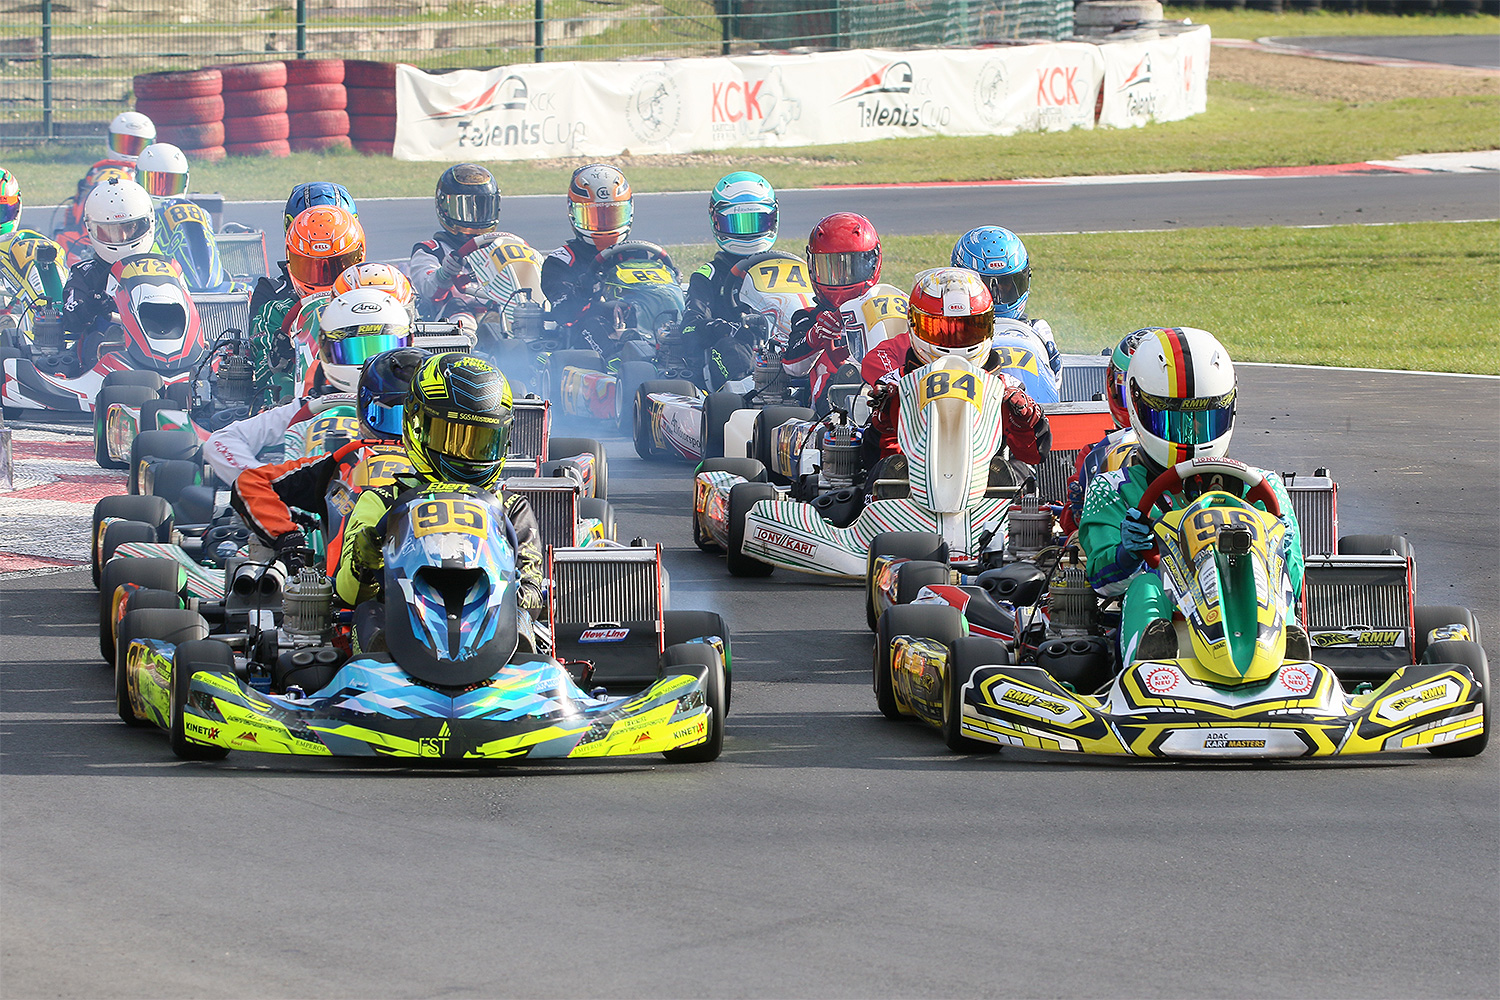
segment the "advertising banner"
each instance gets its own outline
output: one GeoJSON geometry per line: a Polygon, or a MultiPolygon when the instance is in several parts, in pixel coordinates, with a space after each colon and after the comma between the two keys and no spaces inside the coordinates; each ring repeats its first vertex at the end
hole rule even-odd
{"type": "Polygon", "coordinates": [[[1091,128],[1097,123],[1126,126],[1175,119],[1203,111],[1209,34],[1207,27],[1151,42],[1097,44],[1069,42],[974,49],[868,50],[637,62],[542,63],[431,75],[406,65],[398,68],[396,158],[412,160],[500,160],[693,152],[727,148],[820,145],[922,135],[1008,135],[1016,132],[1091,128]]]}

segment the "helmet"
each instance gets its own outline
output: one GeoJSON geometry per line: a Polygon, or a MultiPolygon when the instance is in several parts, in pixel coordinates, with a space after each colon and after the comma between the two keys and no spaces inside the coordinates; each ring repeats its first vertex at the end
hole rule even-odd
{"type": "Polygon", "coordinates": [[[1143,328],[1132,332],[1122,339],[1113,350],[1106,372],[1106,397],[1111,415],[1117,428],[1125,428],[1131,426],[1126,400],[1126,375],[1132,355],[1142,340],[1147,336],[1162,332],[1160,328],[1143,328]]]}
{"type": "Polygon", "coordinates": [[[746,256],[770,250],[775,243],[777,231],[777,203],[774,189],[762,176],[748,171],[736,171],[720,179],[710,194],[709,213],[714,237],[720,248],[735,255],[746,256]]]}
{"type": "Polygon", "coordinates": [[[998,226],[983,226],[971,230],[963,235],[955,245],[952,253],[951,264],[978,272],[989,287],[998,317],[1020,319],[1025,317],[1031,271],[1026,247],[1013,232],[998,226]]]}
{"type": "Polygon", "coordinates": [[[339,207],[318,206],[306,209],[295,219],[286,234],[289,277],[303,296],[317,292],[330,290],[339,275],[351,266],[363,262],[365,254],[365,242],[363,230],[351,212],[339,207]]]}
{"type": "Polygon", "coordinates": [[[8,235],[18,228],[22,205],[19,184],[14,175],[4,168],[0,166],[0,236],[8,235]]]}
{"type": "Polygon", "coordinates": [[[591,240],[599,250],[607,249],[626,238],[633,220],[633,197],[630,185],[620,170],[607,164],[590,164],[573,171],[569,189],[569,219],[577,237],[591,240]]]}
{"type": "Polygon", "coordinates": [[[107,182],[96,185],[87,198],[84,211],[85,227],[96,256],[112,264],[126,257],[149,252],[153,245],[155,233],[153,204],[145,190],[133,181],[113,177],[107,182]]]}
{"type": "Polygon", "coordinates": [[[411,317],[408,312],[390,295],[374,289],[355,289],[334,297],[324,304],[319,315],[318,358],[325,382],[341,391],[350,392],[355,390],[360,368],[366,360],[379,353],[409,346],[411,317]]]}
{"type": "Polygon", "coordinates": [[[1209,332],[1192,328],[1151,329],[1137,345],[1127,371],[1127,404],[1130,421],[1145,455],[1158,467],[1166,468],[1194,457],[1223,457],[1231,439],[1236,393],[1236,381],[1232,361],[1222,344],[1209,332]]]}
{"type": "Polygon", "coordinates": [[[358,214],[356,204],[345,187],[339,184],[319,181],[303,183],[294,187],[287,201],[284,213],[284,231],[288,230],[299,215],[309,208],[319,206],[328,206],[346,209],[353,217],[358,218],[358,214]]]}
{"type": "Polygon", "coordinates": [[[184,154],[177,146],[166,143],[153,143],[140,154],[136,162],[136,181],[154,198],[164,198],[180,196],[187,192],[189,177],[189,164],[184,154]]]}
{"type": "Polygon", "coordinates": [[[881,261],[879,238],[872,224],[864,217],[854,213],[840,212],[826,217],[815,226],[809,237],[806,254],[815,290],[824,299],[837,307],[867,291],[879,280],[881,261]]]}
{"type": "Polygon", "coordinates": [[[919,272],[909,298],[910,346],[925,365],[946,356],[961,356],[977,367],[990,353],[994,324],[993,304],[987,287],[973,271],[956,267],[941,267],[919,272]]]}
{"type": "Polygon", "coordinates": [[[498,222],[501,200],[501,193],[495,178],[487,168],[473,163],[461,163],[450,167],[441,174],[436,186],[435,199],[437,215],[443,228],[452,234],[464,236],[475,236],[493,231],[498,222]]]}
{"type": "Polygon", "coordinates": [[[377,354],[365,361],[359,372],[357,405],[361,439],[377,439],[400,440],[403,433],[403,412],[412,379],[422,362],[430,356],[427,351],[416,347],[402,347],[377,354]]]}
{"type": "Polygon", "coordinates": [[[332,293],[336,296],[356,288],[370,288],[383,291],[395,297],[399,303],[410,311],[415,305],[415,294],[408,277],[391,263],[365,262],[350,267],[340,274],[332,286],[332,293]]]}
{"type": "Polygon", "coordinates": [[[131,111],[119,114],[111,122],[108,128],[107,147],[114,158],[134,164],[140,153],[156,139],[156,128],[150,118],[138,112],[131,111]]]}
{"type": "Polygon", "coordinates": [[[507,453],[513,416],[511,387],[502,373],[480,357],[451,351],[427,358],[414,376],[404,409],[403,440],[407,455],[417,473],[427,480],[471,484],[490,490],[500,479],[507,453]]]}

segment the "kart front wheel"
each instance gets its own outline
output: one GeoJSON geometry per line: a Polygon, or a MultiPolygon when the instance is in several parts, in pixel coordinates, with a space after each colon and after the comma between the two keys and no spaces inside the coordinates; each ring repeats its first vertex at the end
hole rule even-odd
{"type": "Polygon", "coordinates": [[[942,730],[945,742],[949,749],[957,753],[996,753],[999,749],[998,745],[973,739],[962,734],[962,715],[963,691],[977,667],[989,665],[1008,665],[1010,661],[1009,652],[1000,641],[986,637],[964,637],[950,643],[942,721],[942,730]]]}
{"type": "Polygon", "coordinates": [[[1414,608],[1415,640],[1415,652],[1418,660],[1422,660],[1429,645],[1428,637],[1433,630],[1448,625],[1462,625],[1468,632],[1467,640],[1482,645],[1482,640],[1476,619],[1468,608],[1457,606],[1423,606],[1419,605],[1414,608]]]}
{"type": "Polygon", "coordinates": [[[198,461],[200,456],[200,441],[192,431],[173,431],[149,430],[137,434],[131,444],[127,483],[127,492],[132,495],[141,495],[143,465],[154,459],[198,461]]]}
{"type": "Polygon", "coordinates": [[[202,621],[195,612],[184,612],[179,595],[165,591],[145,589],[133,592],[127,600],[125,614],[117,630],[114,674],[117,714],[129,726],[142,726],[148,721],[136,715],[129,696],[128,651],[134,639],[167,639],[171,636],[192,639],[206,637],[206,628],[200,633],[194,626],[202,621]],[[174,616],[191,615],[191,619],[170,617],[174,616]],[[180,632],[183,626],[189,629],[186,633],[180,632]]]}
{"type": "Polygon", "coordinates": [[[877,558],[902,558],[935,562],[946,564],[948,557],[948,548],[941,536],[930,532],[883,532],[876,534],[872,540],[867,558],[866,585],[866,608],[867,624],[872,632],[876,630],[877,618],[874,599],[875,585],[874,577],[877,558]]]}
{"type": "Polygon", "coordinates": [[[185,760],[209,761],[223,759],[228,753],[227,748],[190,741],[187,734],[185,709],[191,692],[191,680],[194,672],[205,671],[232,674],[234,667],[233,653],[229,646],[217,640],[200,639],[179,644],[174,652],[169,703],[169,739],[174,755],[185,760]]]}
{"type": "Polygon", "coordinates": [[[702,643],[685,643],[667,647],[664,660],[664,673],[688,672],[701,665],[706,671],[704,700],[709,712],[709,730],[707,738],[700,744],[663,751],[663,757],[675,763],[706,763],[717,759],[722,751],[727,708],[724,664],[714,646],[702,643]]]}
{"type": "Polygon", "coordinates": [[[746,521],[749,513],[756,502],[763,499],[776,499],[777,493],[773,486],[763,483],[747,483],[736,483],[730,489],[727,516],[728,542],[726,553],[726,565],[730,575],[738,577],[766,577],[774,572],[775,566],[743,553],[746,521]]]}
{"type": "Polygon", "coordinates": [[[176,560],[165,558],[121,558],[108,563],[101,573],[99,623],[99,636],[101,655],[107,664],[114,664],[116,652],[114,629],[115,602],[116,592],[122,587],[133,583],[138,587],[179,593],[185,583],[185,570],[176,560]]]}
{"type": "Polygon", "coordinates": [[[103,498],[96,503],[92,517],[91,572],[93,583],[97,588],[100,584],[100,576],[104,563],[108,561],[102,552],[102,537],[99,527],[105,518],[114,518],[145,523],[153,526],[156,531],[155,541],[165,542],[170,539],[174,518],[172,506],[161,498],[148,496],[114,495],[103,498]]]}
{"type": "Polygon", "coordinates": [[[733,661],[729,630],[723,616],[713,612],[689,610],[669,610],[663,612],[664,646],[671,646],[694,639],[717,636],[722,640],[725,678],[724,689],[725,715],[729,713],[732,700],[733,661]]]}
{"type": "Polygon", "coordinates": [[[1430,746],[1428,751],[1436,757],[1456,758],[1477,756],[1485,750],[1492,721],[1489,674],[1486,655],[1479,643],[1454,640],[1433,642],[1427,646],[1424,663],[1458,663],[1468,667],[1479,689],[1478,701],[1483,714],[1483,728],[1479,734],[1456,742],[1430,746]]]}
{"type": "Polygon", "coordinates": [[[872,688],[876,698],[877,707],[886,718],[894,720],[904,717],[896,701],[894,678],[894,664],[891,657],[893,643],[899,635],[933,639],[946,646],[963,637],[963,619],[959,610],[945,605],[898,605],[886,610],[877,624],[872,688]]]}
{"type": "Polygon", "coordinates": [[[128,463],[112,459],[109,454],[106,420],[110,406],[116,403],[133,407],[139,407],[158,397],[155,389],[140,385],[126,385],[117,384],[107,386],[101,390],[94,400],[93,437],[96,462],[103,469],[125,469],[128,463]]]}

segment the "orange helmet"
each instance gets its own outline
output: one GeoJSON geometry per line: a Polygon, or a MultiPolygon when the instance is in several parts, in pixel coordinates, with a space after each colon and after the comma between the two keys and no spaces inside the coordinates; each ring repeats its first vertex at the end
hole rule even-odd
{"type": "Polygon", "coordinates": [[[391,263],[365,262],[350,267],[340,274],[333,286],[332,291],[335,296],[356,288],[371,288],[386,292],[396,298],[402,306],[411,309],[415,300],[414,290],[407,276],[391,263]]]}
{"type": "Polygon", "coordinates": [[[348,268],[363,262],[365,254],[365,237],[359,222],[347,209],[333,206],[315,206],[305,210],[296,217],[286,233],[288,272],[293,284],[303,296],[330,290],[339,276],[348,268]]]}

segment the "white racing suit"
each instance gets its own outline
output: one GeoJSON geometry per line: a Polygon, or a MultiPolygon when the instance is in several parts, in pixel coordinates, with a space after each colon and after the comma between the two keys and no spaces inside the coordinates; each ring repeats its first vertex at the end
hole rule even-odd
{"type": "Polygon", "coordinates": [[[350,394],[335,393],[315,397],[307,396],[263,411],[246,419],[237,421],[210,435],[203,447],[204,460],[223,483],[232,484],[240,472],[267,464],[259,455],[268,449],[282,447],[290,428],[313,419],[331,407],[354,404],[356,398],[350,394]]]}

